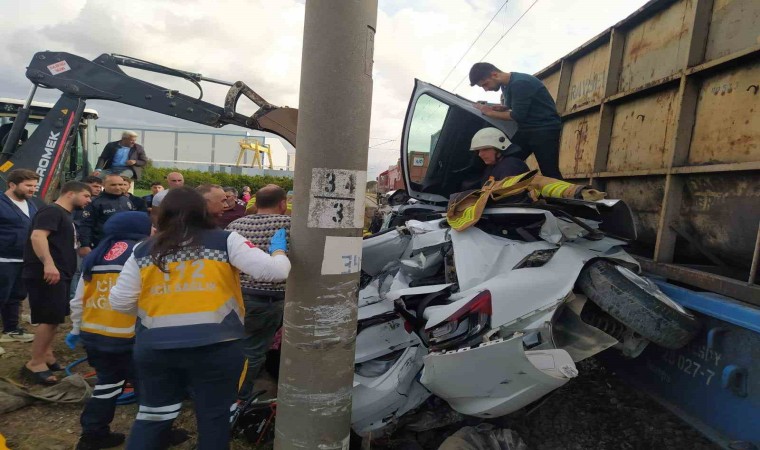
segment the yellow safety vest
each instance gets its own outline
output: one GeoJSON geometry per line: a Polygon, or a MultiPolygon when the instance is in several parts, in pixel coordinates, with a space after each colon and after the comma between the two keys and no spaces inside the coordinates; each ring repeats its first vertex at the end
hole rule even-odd
{"type": "Polygon", "coordinates": [[[244,309],[238,270],[228,263],[227,240],[229,232],[218,230],[211,230],[204,233],[201,246],[182,250],[167,259],[166,273],[153,263],[150,254],[151,240],[135,249],[135,259],[140,268],[141,286],[138,302],[138,316],[137,341],[156,348],[177,348],[202,346],[244,337],[243,321],[244,309]]]}
{"type": "Polygon", "coordinates": [[[458,231],[462,231],[470,227],[478,222],[487,203],[491,200],[497,202],[508,198],[526,194],[534,201],[540,198],[574,198],[578,192],[583,190],[587,186],[577,185],[548,177],[541,176],[535,170],[515,176],[505,178],[501,180],[494,180],[492,176],[481,189],[452,194],[447,209],[447,221],[452,228],[458,231]]]}
{"type": "Polygon", "coordinates": [[[115,284],[122,266],[116,266],[97,265],[93,267],[91,281],[84,281],[83,308],[81,330],[85,332],[111,337],[129,339],[133,338],[135,334],[135,317],[130,315],[112,310],[109,299],[110,290],[115,284]]]}

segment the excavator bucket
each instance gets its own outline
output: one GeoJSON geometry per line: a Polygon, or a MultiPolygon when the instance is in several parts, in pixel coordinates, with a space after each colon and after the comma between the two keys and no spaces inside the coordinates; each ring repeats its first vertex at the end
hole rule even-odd
{"type": "Polygon", "coordinates": [[[277,135],[288,141],[291,145],[296,146],[296,141],[298,114],[298,109],[287,107],[280,107],[275,109],[267,111],[257,119],[260,129],[277,135]]]}

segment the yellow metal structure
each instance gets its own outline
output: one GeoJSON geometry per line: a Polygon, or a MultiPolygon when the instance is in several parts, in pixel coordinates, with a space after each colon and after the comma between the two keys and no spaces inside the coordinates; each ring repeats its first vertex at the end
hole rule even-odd
{"type": "Polygon", "coordinates": [[[253,151],[253,159],[251,163],[251,167],[257,167],[260,169],[264,168],[264,155],[267,155],[267,165],[269,169],[273,169],[272,159],[270,146],[265,144],[261,144],[257,139],[244,139],[238,142],[240,147],[236,165],[240,166],[246,151],[253,151]]]}

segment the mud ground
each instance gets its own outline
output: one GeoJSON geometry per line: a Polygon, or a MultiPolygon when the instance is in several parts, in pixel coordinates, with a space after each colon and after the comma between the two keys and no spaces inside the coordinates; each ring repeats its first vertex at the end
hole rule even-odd
{"type": "MultiPolygon", "coordinates": [[[[567,449],[571,450],[592,449],[602,450],[659,449],[713,450],[718,448],[695,430],[645,395],[629,387],[592,359],[579,364],[581,375],[538,404],[510,416],[489,421],[498,426],[515,430],[531,450],[567,449]]],[[[79,419],[82,405],[54,405],[40,403],[0,416],[0,431],[8,441],[8,447],[13,450],[63,450],[74,449],[80,432],[79,419]]],[[[391,440],[373,442],[369,448],[435,449],[449,435],[458,429],[460,425],[421,433],[399,433],[391,440]]],[[[0,343],[7,353],[0,355],[0,377],[19,381],[19,370],[29,356],[30,344],[20,343],[0,343]]],[[[175,449],[195,449],[195,422],[191,403],[187,402],[177,421],[177,425],[189,431],[194,437],[175,449]]],[[[71,325],[61,326],[55,349],[61,364],[67,364],[85,355],[81,347],[71,352],[62,341],[71,325]]],[[[136,413],[136,405],[119,406],[112,427],[114,431],[127,433],[136,413]]],[[[231,446],[233,450],[256,448],[245,442],[236,439],[231,446]]],[[[85,363],[77,368],[76,372],[89,372],[89,367],[85,363]]],[[[261,387],[273,386],[272,381],[262,380],[261,387]]],[[[27,330],[34,331],[33,327],[25,324],[27,330]]]]}
{"type": "MultiPolygon", "coordinates": [[[[511,415],[487,421],[495,426],[515,430],[530,450],[640,450],[664,449],[715,450],[720,448],[705,438],[697,431],[644,394],[629,387],[593,359],[578,363],[579,376],[541,401],[511,415]]],[[[457,425],[423,433],[409,434],[386,444],[387,448],[401,448],[405,450],[437,448],[443,440],[461,427],[457,425]]],[[[474,426],[478,421],[469,424],[474,426]]]]}

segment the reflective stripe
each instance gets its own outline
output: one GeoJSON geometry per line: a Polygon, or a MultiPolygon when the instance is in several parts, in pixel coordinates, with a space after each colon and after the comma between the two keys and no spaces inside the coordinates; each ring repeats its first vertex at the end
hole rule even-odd
{"type": "Polygon", "coordinates": [[[550,197],[561,198],[563,193],[572,185],[566,182],[560,181],[555,181],[557,182],[550,183],[542,187],[541,194],[546,197],[550,197]]]}
{"type": "Polygon", "coordinates": [[[473,221],[475,218],[476,205],[468,207],[462,211],[460,216],[454,219],[449,219],[449,224],[456,230],[473,221]]]}
{"type": "Polygon", "coordinates": [[[238,404],[237,403],[233,403],[230,408],[230,412],[234,412],[238,407],[238,404]]]}
{"type": "Polygon", "coordinates": [[[521,174],[521,175],[510,177],[506,179],[502,182],[500,187],[504,188],[505,187],[509,187],[517,183],[518,181],[524,174],[521,174]]]}
{"type": "Polygon", "coordinates": [[[149,413],[159,413],[172,412],[177,410],[181,408],[182,403],[178,403],[176,404],[167,406],[155,407],[150,407],[142,405],[139,406],[139,411],[149,413]]]}
{"type": "Polygon", "coordinates": [[[116,383],[104,385],[95,385],[94,390],[112,389],[111,388],[123,386],[125,382],[125,380],[123,380],[117,383],[116,383]]]}
{"type": "Polygon", "coordinates": [[[120,272],[124,269],[122,265],[96,265],[92,267],[92,271],[96,272],[99,271],[116,271],[120,272]]]}
{"type": "Polygon", "coordinates": [[[157,328],[187,326],[192,325],[220,323],[232,312],[236,314],[241,323],[243,323],[236,298],[230,298],[215,311],[181,314],[172,314],[164,316],[151,317],[142,309],[138,309],[137,315],[141,320],[141,325],[150,329],[157,328]]]}
{"type": "Polygon", "coordinates": [[[116,327],[111,327],[90,322],[85,322],[83,321],[80,327],[83,330],[89,329],[117,334],[121,334],[130,335],[129,337],[134,334],[135,330],[135,326],[133,325],[129,327],[122,328],[116,327]]]}
{"type": "Polygon", "coordinates": [[[162,421],[175,419],[179,415],[179,411],[175,412],[166,414],[157,414],[143,413],[141,412],[137,414],[136,420],[155,421],[162,421]]]}
{"type": "Polygon", "coordinates": [[[110,393],[94,395],[91,397],[95,398],[100,399],[105,399],[112,398],[118,395],[120,395],[123,389],[119,388],[110,393]]]}

